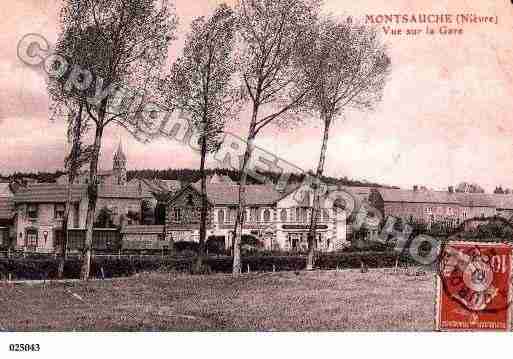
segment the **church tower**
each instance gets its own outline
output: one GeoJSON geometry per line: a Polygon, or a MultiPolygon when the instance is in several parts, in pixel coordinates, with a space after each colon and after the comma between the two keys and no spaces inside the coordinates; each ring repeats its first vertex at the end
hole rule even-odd
{"type": "Polygon", "coordinates": [[[126,171],[127,160],[126,156],[123,151],[122,146],[121,140],[120,140],[117,151],[114,155],[113,164],[113,173],[117,185],[126,185],[127,178],[126,171]]]}

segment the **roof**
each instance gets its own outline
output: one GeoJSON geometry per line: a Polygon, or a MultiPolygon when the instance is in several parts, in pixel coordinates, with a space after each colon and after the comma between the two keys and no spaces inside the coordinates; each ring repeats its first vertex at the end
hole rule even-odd
{"type": "Polygon", "coordinates": [[[131,226],[124,226],[121,230],[121,234],[162,234],[164,231],[164,226],[162,225],[135,225],[131,226]]]}
{"type": "Polygon", "coordinates": [[[14,216],[15,213],[14,202],[11,198],[2,197],[1,199],[0,197],[0,220],[11,220],[14,216]]]}
{"type": "MultiPolygon", "coordinates": [[[[239,185],[217,184],[209,184],[207,186],[207,196],[209,201],[214,205],[237,205],[239,201],[239,185]]],[[[269,205],[274,203],[283,197],[283,194],[275,190],[274,186],[266,185],[246,185],[246,201],[247,205],[269,205]]],[[[197,192],[201,193],[201,186],[196,183],[191,185],[197,192]]]]}
{"type": "Polygon", "coordinates": [[[180,181],[176,180],[149,179],[140,178],[133,178],[129,183],[129,185],[134,186],[138,188],[141,187],[143,191],[147,191],[153,193],[159,193],[176,192],[181,189],[182,186],[180,181]]]}
{"type": "Polygon", "coordinates": [[[377,188],[376,190],[382,197],[383,201],[388,202],[422,203],[434,203],[455,204],[459,204],[461,200],[460,196],[458,194],[441,191],[414,191],[410,190],[377,188]]]}
{"type": "Polygon", "coordinates": [[[129,185],[125,186],[119,185],[99,185],[99,190],[98,197],[105,198],[116,198],[135,199],[148,198],[152,197],[151,193],[146,192],[148,191],[140,190],[137,186],[129,185]]]}
{"type": "Polygon", "coordinates": [[[339,186],[338,190],[339,189],[342,190],[346,190],[364,199],[368,198],[370,194],[372,189],[376,187],[353,186],[339,186]]]}
{"type": "Polygon", "coordinates": [[[513,209],[513,195],[499,194],[471,193],[436,191],[418,191],[394,189],[389,189],[379,188],[375,190],[378,191],[385,202],[427,203],[455,204],[468,207],[486,207],[504,209],[513,209]]]}
{"type": "Polygon", "coordinates": [[[114,155],[114,162],[118,161],[122,161],[126,162],[127,159],[125,154],[124,153],[122,147],[122,143],[120,139],[120,141],[116,152],[114,155]]]}
{"type": "Polygon", "coordinates": [[[492,196],[495,206],[499,209],[513,209],[513,195],[503,194],[492,194],[489,196],[492,196]]]}
{"type": "MultiPolygon", "coordinates": [[[[237,183],[232,180],[229,176],[225,175],[219,175],[216,172],[212,175],[207,176],[207,183],[212,184],[218,184],[233,185],[237,185],[237,183]]],[[[195,182],[195,184],[199,184],[201,183],[201,179],[199,179],[199,180],[195,182]]]]}
{"type": "MultiPolygon", "coordinates": [[[[50,184],[32,184],[20,189],[14,196],[14,203],[61,203],[66,202],[68,193],[68,185],[50,184]]],[[[84,196],[86,195],[86,187],[81,185],[72,185],[72,202],[78,202],[84,196]]]]}
{"type": "MultiPolygon", "coordinates": [[[[19,190],[14,196],[14,202],[19,203],[63,203],[67,201],[68,189],[68,185],[56,184],[33,184],[19,190]]],[[[144,191],[140,192],[138,188],[134,186],[104,185],[99,185],[99,189],[98,198],[113,198],[136,199],[148,198],[152,195],[144,191]]],[[[77,202],[87,195],[87,185],[72,185],[72,201],[77,202]]]]}
{"type": "Polygon", "coordinates": [[[497,201],[494,195],[482,193],[456,193],[456,195],[460,200],[460,204],[464,206],[473,207],[496,207],[497,201]]]}

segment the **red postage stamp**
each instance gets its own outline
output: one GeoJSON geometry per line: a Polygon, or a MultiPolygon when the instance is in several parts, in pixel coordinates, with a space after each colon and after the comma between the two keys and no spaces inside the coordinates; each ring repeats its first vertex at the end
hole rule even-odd
{"type": "Polygon", "coordinates": [[[440,261],[437,294],[437,329],[444,331],[476,330],[485,331],[506,331],[511,329],[510,309],[511,297],[511,260],[512,246],[500,243],[453,242],[444,247],[440,261]]]}

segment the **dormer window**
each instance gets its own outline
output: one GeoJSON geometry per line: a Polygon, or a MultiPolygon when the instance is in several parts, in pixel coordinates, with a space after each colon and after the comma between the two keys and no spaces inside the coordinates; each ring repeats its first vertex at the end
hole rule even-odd
{"type": "Polygon", "coordinates": [[[29,204],[27,207],[27,214],[30,219],[37,219],[38,217],[38,205],[36,204],[29,204]]]}
{"type": "Polygon", "coordinates": [[[63,219],[64,217],[65,209],[65,205],[63,204],[55,204],[54,213],[54,218],[57,219],[63,219]]]}

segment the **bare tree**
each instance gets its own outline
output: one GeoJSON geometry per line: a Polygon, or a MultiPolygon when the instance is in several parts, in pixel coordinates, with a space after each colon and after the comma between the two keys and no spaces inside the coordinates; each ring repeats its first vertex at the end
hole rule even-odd
{"type": "Polygon", "coordinates": [[[233,247],[233,275],[241,272],[240,246],[246,201],[246,192],[247,175],[256,137],[268,125],[286,117],[292,117],[301,107],[308,91],[301,83],[301,78],[292,64],[301,43],[311,34],[319,9],[319,0],[241,0],[238,6],[240,45],[241,50],[238,56],[241,79],[251,106],[251,117],[246,140],[246,147],[242,162],[239,189],[239,202],[234,232],[233,247]]]}
{"type": "Polygon", "coordinates": [[[303,59],[298,63],[306,81],[315,89],[308,93],[308,105],[318,116],[324,127],[320,156],[315,177],[314,195],[312,212],[308,238],[308,249],[307,270],[312,270],[314,263],[314,255],[316,247],[316,229],[320,211],[320,182],[323,175],[330,130],[333,121],[344,116],[345,111],[351,108],[359,110],[371,110],[381,100],[382,94],[390,68],[391,62],[387,54],[386,49],[380,40],[375,29],[349,22],[339,22],[330,18],[318,22],[316,34],[312,43],[306,45],[302,50],[303,59]]]}
{"type": "Polygon", "coordinates": [[[186,41],[183,55],[172,66],[171,73],[166,80],[168,103],[173,103],[177,108],[189,116],[199,135],[200,154],[201,194],[200,228],[199,251],[193,271],[199,274],[203,269],[203,260],[205,253],[206,230],[209,205],[207,196],[205,163],[208,153],[216,151],[219,147],[226,119],[235,117],[238,109],[237,93],[232,85],[232,79],[234,72],[232,53],[234,34],[235,17],[232,9],[223,4],[218,7],[210,18],[199,17],[192,22],[191,29],[186,41]]]}
{"type": "Polygon", "coordinates": [[[484,189],[478,184],[474,183],[462,182],[460,183],[459,183],[455,190],[456,192],[465,193],[485,193],[484,189]]]}
{"type": "MultiPolygon", "coordinates": [[[[63,162],[67,173],[68,184],[66,201],[64,215],[62,221],[62,237],[61,250],[58,269],[58,278],[63,278],[64,274],[64,269],[67,253],[69,218],[71,209],[73,186],[79,169],[90,160],[91,146],[87,146],[83,145],[83,138],[90,126],[84,108],[87,99],[85,93],[74,88],[68,90],[66,84],[66,76],[48,76],[47,88],[51,102],[52,120],[58,120],[60,116],[67,118],[67,135],[68,143],[72,144],[70,151],[63,162]]],[[[83,57],[80,48],[75,48],[74,52],[68,52],[68,58],[63,57],[62,61],[79,65],[83,57]]],[[[68,42],[62,39],[57,45],[56,53],[63,53],[62,46],[68,42]]],[[[71,70],[67,67],[65,70],[69,76],[71,70]]],[[[60,64],[53,64],[58,66],[62,64],[60,64]]]]}
{"type": "Polygon", "coordinates": [[[155,91],[160,70],[167,56],[167,49],[176,27],[176,18],[165,0],[65,0],[60,17],[62,31],[57,47],[61,49],[60,54],[65,58],[75,59],[78,50],[82,56],[79,64],[72,64],[72,69],[66,81],[66,90],[77,89],[87,96],[84,106],[95,131],[89,169],[88,206],[86,221],[87,228],[83,254],[82,279],[89,279],[94,216],[95,216],[98,188],[97,177],[98,163],[104,130],[109,124],[118,124],[137,136],[140,126],[147,126],[152,120],[152,116],[145,116],[154,112],[147,105],[152,103],[152,95],[155,91]]]}

